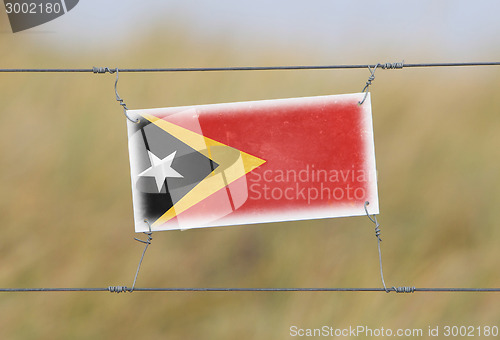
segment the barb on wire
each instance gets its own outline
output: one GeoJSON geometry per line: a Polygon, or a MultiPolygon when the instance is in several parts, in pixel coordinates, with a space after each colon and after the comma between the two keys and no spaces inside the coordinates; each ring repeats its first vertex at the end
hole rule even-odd
{"type": "Polygon", "coordinates": [[[390,63],[378,64],[378,68],[379,67],[385,70],[386,69],[401,69],[407,65],[404,64],[404,60],[401,62],[390,63]]]}
{"type": "Polygon", "coordinates": [[[109,286],[107,289],[109,292],[120,293],[124,292],[128,292],[130,290],[125,286],[109,286]]]}
{"type": "Polygon", "coordinates": [[[108,73],[112,74],[116,71],[116,67],[115,69],[111,69],[107,67],[95,67],[95,65],[92,69],[92,72],[95,74],[100,73],[98,74],[103,74],[108,73]]]}

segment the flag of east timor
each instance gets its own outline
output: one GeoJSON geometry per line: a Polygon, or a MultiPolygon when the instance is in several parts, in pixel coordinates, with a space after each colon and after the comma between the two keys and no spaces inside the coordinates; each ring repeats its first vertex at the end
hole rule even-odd
{"type": "Polygon", "coordinates": [[[371,108],[369,95],[362,105],[357,104],[365,94],[339,95],[286,99],[139,110],[129,110],[128,115],[139,119],[139,123],[128,122],[128,131],[135,227],[136,232],[148,231],[147,219],[153,231],[272,222],[360,215],[364,214],[364,202],[370,201],[370,213],[378,214],[378,202],[371,108]]]}

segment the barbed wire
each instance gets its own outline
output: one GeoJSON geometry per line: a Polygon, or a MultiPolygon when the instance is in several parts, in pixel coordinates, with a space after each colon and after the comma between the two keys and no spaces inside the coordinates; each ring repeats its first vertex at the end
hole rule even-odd
{"type": "Polygon", "coordinates": [[[202,72],[227,71],[259,71],[282,70],[312,70],[345,69],[362,69],[378,67],[384,69],[418,68],[429,67],[456,67],[479,66],[500,66],[500,62],[453,62],[431,63],[411,63],[398,62],[394,63],[359,64],[327,65],[308,65],[286,66],[246,66],[224,67],[190,67],[168,68],[127,68],[105,67],[81,68],[24,68],[0,69],[0,72],[21,73],[49,73],[53,72],[62,73],[113,73],[117,71],[122,72],[202,72]]]}
{"type": "MultiPolygon", "coordinates": [[[[423,293],[442,292],[464,293],[469,292],[500,292],[500,288],[433,288],[395,287],[387,288],[383,277],[380,244],[380,233],[378,222],[370,217],[365,205],[365,209],[368,216],[376,226],[376,234],[378,241],[378,246],[380,265],[380,272],[384,288],[177,288],[173,287],[167,288],[141,288],[135,287],[138,273],[147,248],[151,240],[151,232],[147,233],[148,241],[137,240],[146,243],[131,289],[126,286],[109,286],[105,288],[0,288],[0,293],[31,292],[110,292],[115,293],[130,292],[249,292],[379,292],[412,293],[419,292],[423,293]]],[[[500,66],[500,62],[466,62],[424,63],[404,63],[404,61],[393,63],[361,64],[343,65],[311,65],[289,66],[211,67],[154,68],[124,68],[94,67],[89,69],[83,68],[26,68],[0,69],[0,73],[87,73],[102,74],[123,72],[205,72],[228,71],[260,71],[283,70],[322,70],[345,69],[369,69],[372,73],[362,92],[366,91],[374,77],[374,72],[377,68],[386,69],[418,68],[431,67],[457,67],[480,66],[500,66]]],[[[118,80],[118,76],[115,82],[115,93],[118,80]]],[[[116,92],[117,100],[123,102],[120,98],[116,92]]]]}
{"type": "MultiPolygon", "coordinates": [[[[133,292],[382,292],[386,293],[386,288],[177,288],[173,287],[161,288],[144,288],[134,287],[133,292]]],[[[111,286],[106,288],[0,288],[0,293],[5,292],[69,292],[112,292],[116,293],[127,292],[132,292],[130,289],[124,286],[111,286]]],[[[437,293],[441,292],[460,293],[490,292],[500,292],[500,288],[428,288],[406,287],[399,287],[400,289],[392,291],[399,293],[437,293]]]]}

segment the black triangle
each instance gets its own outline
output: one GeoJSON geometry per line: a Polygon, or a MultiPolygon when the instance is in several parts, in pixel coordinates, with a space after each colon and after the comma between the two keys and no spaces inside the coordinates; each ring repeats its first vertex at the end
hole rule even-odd
{"type": "Polygon", "coordinates": [[[214,170],[220,165],[175,137],[174,137],[156,125],[142,119],[140,123],[136,125],[136,129],[141,132],[143,144],[140,149],[143,150],[138,154],[139,169],[139,173],[147,169],[151,166],[148,150],[161,160],[176,151],[176,154],[171,166],[175,170],[183,176],[183,178],[166,178],[160,192],[153,177],[137,177],[135,185],[137,191],[141,198],[142,205],[141,209],[144,213],[145,218],[152,222],[159,218],[214,170]]]}

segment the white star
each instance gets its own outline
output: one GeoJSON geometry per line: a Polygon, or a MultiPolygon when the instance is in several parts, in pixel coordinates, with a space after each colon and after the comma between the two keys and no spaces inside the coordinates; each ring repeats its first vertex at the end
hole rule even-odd
{"type": "Polygon", "coordinates": [[[166,178],[182,178],[184,177],[171,167],[174,158],[177,151],[175,151],[163,159],[159,159],[158,157],[148,150],[148,154],[151,162],[151,167],[147,169],[138,175],[138,177],[154,177],[159,191],[160,192],[166,178]]]}

